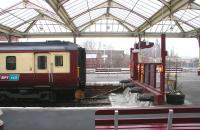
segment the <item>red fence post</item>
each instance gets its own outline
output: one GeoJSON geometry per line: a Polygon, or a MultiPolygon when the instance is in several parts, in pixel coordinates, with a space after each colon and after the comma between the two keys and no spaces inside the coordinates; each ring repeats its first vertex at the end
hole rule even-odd
{"type": "Polygon", "coordinates": [[[134,48],[131,48],[131,53],[130,51],[131,57],[131,67],[130,65],[131,69],[131,78],[134,80],[138,80],[138,67],[137,69],[138,61],[138,52],[134,52],[134,48]]]}

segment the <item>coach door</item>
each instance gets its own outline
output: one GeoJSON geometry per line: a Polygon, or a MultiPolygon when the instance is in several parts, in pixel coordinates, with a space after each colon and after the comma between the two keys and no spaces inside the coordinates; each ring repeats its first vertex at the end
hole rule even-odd
{"type": "Polygon", "coordinates": [[[68,84],[66,83],[73,82],[69,79],[72,78],[68,75],[70,72],[70,56],[69,52],[51,52],[50,55],[51,53],[51,57],[52,65],[51,63],[52,77],[53,83],[57,85],[58,86],[65,86],[68,84]],[[69,80],[71,81],[68,81],[69,80]]]}
{"type": "Polygon", "coordinates": [[[52,82],[52,78],[51,73],[52,75],[51,64],[51,55],[48,53],[35,53],[35,82],[39,82],[39,84],[44,85],[48,85],[52,82]]]}

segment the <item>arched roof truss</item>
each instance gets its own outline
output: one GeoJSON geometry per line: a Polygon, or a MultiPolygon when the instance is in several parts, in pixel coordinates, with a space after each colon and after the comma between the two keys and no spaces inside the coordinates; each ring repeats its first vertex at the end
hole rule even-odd
{"type": "Polygon", "coordinates": [[[71,36],[75,35],[80,36],[100,36],[104,35],[109,36],[136,36],[139,34],[143,34],[151,36],[157,35],[162,33],[171,34],[178,37],[193,37],[200,34],[200,0],[12,0],[13,2],[10,6],[6,5],[7,7],[0,6],[0,32],[10,35],[15,35],[23,37],[30,36],[36,37],[40,35],[40,37],[45,36],[52,36],[53,32],[57,36],[71,36]]]}

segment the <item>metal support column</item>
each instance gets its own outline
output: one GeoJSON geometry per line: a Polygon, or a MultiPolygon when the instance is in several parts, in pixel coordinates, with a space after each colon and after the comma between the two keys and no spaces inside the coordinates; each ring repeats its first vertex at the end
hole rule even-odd
{"type": "Polygon", "coordinates": [[[135,49],[131,48],[131,53],[130,51],[131,55],[131,76],[133,79],[134,80],[138,80],[138,66],[137,68],[138,64],[138,52],[134,52],[134,50],[135,49]]]}
{"type": "MultiPolygon", "coordinates": [[[[141,65],[138,61],[137,69],[138,67],[138,81],[141,82],[141,65]]],[[[140,55],[140,45],[141,39],[141,35],[139,33],[138,37],[139,39],[139,43],[138,41],[139,45],[138,43],[139,49],[138,55],[140,55]]],[[[139,59],[138,60],[139,62],[139,59]]]]}
{"type": "Polygon", "coordinates": [[[166,36],[167,35],[163,34],[161,36],[161,51],[162,65],[162,71],[160,75],[160,90],[163,95],[165,94],[165,72],[166,58],[167,53],[166,50],[166,36]]]}
{"type": "Polygon", "coordinates": [[[198,37],[199,49],[199,59],[198,72],[199,77],[200,75],[200,34],[198,37]]]}
{"type": "Polygon", "coordinates": [[[8,38],[8,43],[11,43],[12,41],[12,36],[10,35],[9,34],[7,40],[8,38]]]}
{"type": "Polygon", "coordinates": [[[148,85],[150,85],[150,81],[151,77],[149,76],[151,76],[150,71],[151,71],[150,69],[151,65],[149,64],[148,64],[148,85]]]}
{"type": "Polygon", "coordinates": [[[74,41],[75,45],[76,43],[76,34],[73,35],[74,41]]]}

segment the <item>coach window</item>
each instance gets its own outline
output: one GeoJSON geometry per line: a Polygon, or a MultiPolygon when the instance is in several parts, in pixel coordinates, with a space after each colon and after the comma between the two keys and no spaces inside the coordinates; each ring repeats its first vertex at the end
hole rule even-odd
{"type": "Polygon", "coordinates": [[[63,56],[55,56],[55,65],[56,67],[63,66],[63,56]]]}
{"type": "Polygon", "coordinates": [[[16,57],[14,56],[7,56],[6,59],[6,69],[9,70],[16,70],[16,57]]]}
{"type": "Polygon", "coordinates": [[[38,69],[46,69],[47,67],[47,56],[38,56],[38,69]]]}

